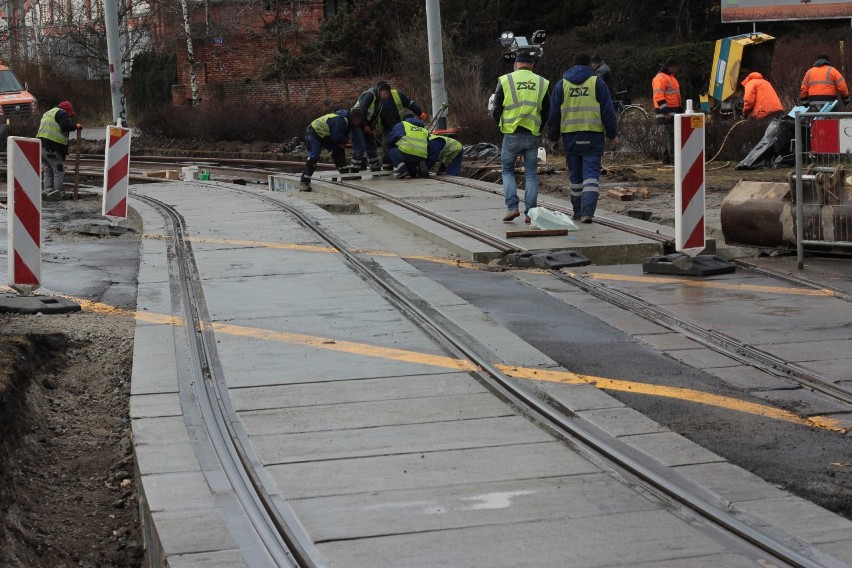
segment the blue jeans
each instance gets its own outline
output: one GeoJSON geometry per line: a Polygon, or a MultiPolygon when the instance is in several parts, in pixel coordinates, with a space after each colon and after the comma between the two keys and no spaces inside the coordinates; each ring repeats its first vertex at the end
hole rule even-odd
{"type": "Polygon", "coordinates": [[[359,162],[363,159],[365,152],[368,159],[373,161],[378,159],[377,146],[376,139],[371,135],[369,136],[365,134],[362,128],[354,128],[351,133],[352,149],[352,158],[354,162],[359,162]]]}
{"type": "Polygon", "coordinates": [[[452,176],[461,176],[462,171],[461,167],[463,156],[463,152],[459,152],[456,158],[455,158],[448,164],[444,164],[445,168],[446,174],[452,176]]]}
{"type": "Polygon", "coordinates": [[[599,195],[599,181],[601,166],[601,155],[584,155],[568,154],[565,159],[568,168],[571,187],[571,201],[575,215],[594,217],[599,195]]]}
{"type": "Polygon", "coordinates": [[[515,163],[517,156],[522,155],[524,159],[525,173],[525,211],[527,215],[530,209],[536,207],[538,192],[538,180],[537,176],[539,137],[527,132],[517,132],[503,135],[501,159],[503,184],[505,195],[505,203],[508,210],[517,210],[519,203],[515,174],[515,163]]]}

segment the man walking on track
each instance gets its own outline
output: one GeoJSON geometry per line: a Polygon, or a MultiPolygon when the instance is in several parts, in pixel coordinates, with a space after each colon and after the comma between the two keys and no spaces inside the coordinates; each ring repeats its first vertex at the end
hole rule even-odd
{"type": "Polygon", "coordinates": [[[316,119],[308,126],[305,139],[308,152],[306,164],[300,182],[300,191],[311,191],[311,180],[323,148],[329,150],[335,165],[341,173],[349,173],[349,169],[346,164],[344,143],[348,142],[352,129],[361,127],[363,114],[360,108],[354,108],[350,110],[339,110],[316,119]]]}
{"type": "Polygon", "coordinates": [[[601,168],[601,160],[604,150],[606,137],[617,144],[617,120],[610,93],[605,83],[590,66],[591,60],[589,54],[579,53],[574,58],[574,67],[565,72],[562,81],[555,86],[551,103],[548,136],[554,142],[561,136],[570,178],[570,194],[575,218],[584,223],[592,223],[599,195],[599,180],[601,168]]]}
{"type": "Polygon", "coordinates": [[[683,112],[680,88],[676,75],[679,70],[679,65],[676,59],[669,57],[652,81],[653,98],[657,123],[663,126],[665,137],[665,144],[662,159],[663,165],[672,165],[674,160],[674,115],[683,112]]]}
{"type": "Polygon", "coordinates": [[[514,72],[500,77],[495,93],[495,106],[492,114],[503,135],[501,159],[503,182],[507,212],[503,218],[503,222],[510,222],[520,216],[515,173],[515,164],[518,156],[523,156],[525,172],[525,222],[530,223],[529,210],[536,206],[538,191],[538,151],[541,131],[549,113],[549,81],[532,72],[535,58],[532,54],[522,52],[517,55],[514,72]]]}
{"type": "Polygon", "coordinates": [[[62,101],[57,106],[43,114],[37,134],[42,146],[43,182],[43,195],[48,201],[61,200],[64,196],[64,160],[67,155],[69,142],[68,133],[82,128],[82,125],[73,121],[75,113],[73,107],[69,101],[62,101]]]}

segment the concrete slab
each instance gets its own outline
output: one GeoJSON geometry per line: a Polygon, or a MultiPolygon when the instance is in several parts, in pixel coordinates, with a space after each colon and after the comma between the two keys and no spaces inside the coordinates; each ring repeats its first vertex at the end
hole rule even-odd
{"type": "Polygon", "coordinates": [[[134,353],[145,353],[144,357],[134,356],[133,361],[131,384],[131,396],[135,395],[159,393],[178,393],[177,372],[174,338],[174,327],[169,325],[151,325],[149,326],[137,326],[134,338],[134,353]]]}
{"type": "Polygon", "coordinates": [[[413,399],[425,397],[463,395],[486,392],[485,388],[466,373],[458,372],[404,377],[396,377],[288,385],[234,389],[230,389],[231,399],[235,409],[239,412],[244,411],[372,401],[406,399],[413,399]]]}
{"type": "Polygon", "coordinates": [[[383,456],[278,465],[271,466],[266,469],[275,481],[282,495],[290,499],[396,490],[419,489],[452,485],[541,478],[594,473],[599,471],[595,466],[575,454],[564,451],[564,445],[558,441],[522,445],[445,451],[389,456],[383,456]]]}
{"type": "Polygon", "coordinates": [[[454,529],[468,527],[596,516],[649,510],[655,507],[652,503],[605,474],[584,475],[481,484],[470,484],[406,491],[397,491],[316,498],[291,501],[293,507],[316,542],[374,537],[386,535],[454,529]]]}
{"type": "Polygon", "coordinates": [[[233,550],[237,548],[237,544],[231,536],[227,526],[216,508],[187,511],[156,512],[153,516],[163,548],[171,555],[177,555],[191,553],[233,550]]]}
{"type": "Polygon", "coordinates": [[[626,407],[621,407],[582,411],[577,414],[611,435],[618,437],[667,431],[667,429],[634,410],[626,407]]]}
{"type": "Polygon", "coordinates": [[[571,411],[575,412],[624,407],[623,403],[603,392],[595,386],[587,384],[570,385],[546,383],[537,383],[534,387],[527,381],[525,386],[542,393],[547,397],[557,402],[571,411]]]}
{"type": "Polygon", "coordinates": [[[749,501],[743,508],[750,514],[765,520],[773,526],[802,538],[812,543],[817,544],[847,540],[852,532],[852,522],[798,497],[786,496],[779,498],[749,501]]]}
{"type": "Polygon", "coordinates": [[[204,475],[199,472],[179,472],[147,475],[144,480],[145,496],[151,512],[172,511],[182,509],[192,511],[200,509],[208,509],[215,506],[215,500],[204,475]]]}
{"type": "Polygon", "coordinates": [[[141,394],[132,397],[130,403],[130,418],[136,418],[162,417],[175,416],[182,416],[182,411],[179,397],[177,393],[155,393],[151,394],[141,394]]]}
{"type": "Polygon", "coordinates": [[[852,373],[849,372],[852,367],[852,358],[839,358],[834,360],[810,361],[801,363],[802,367],[826,377],[834,377],[836,382],[840,383],[852,379],[852,373]]]}
{"type": "Polygon", "coordinates": [[[698,533],[686,523],[662,512],[635,512],[584,518],[471,528],[453,531],[421,533],[328,543],[319,547],[331,563],[354,568],[449,566],[460,568],[478,568],[484,566],[495,568],[510,568],[540,566],[563,566],[569,558],[571,568],[601,567],[618,564],[629,558],[632,563],[653,562],[724,553],[722,546],[698,533]]]}
{"type": "MultiPolygon", "coordinates": [[[[255,568],[249,567],[240,551],[234,550],[232,551],[206,552],[192,554],[188,554],[171,557],[168,560],[170,568],[255,568]]],[[[270,559],[269,567],[274,566],[270,559]]]]}
{"type": "Polygon", "coordinates": [[[847,338],[840,340],[804,340],[799,342],[791,343],[755,344],[761,349],[791,362],[820,361],[833,361],[848,354],[850,342],[847,338]]]}
{"type": "Polygon", "coordinates": [[[136,444],[135,449],[136,463],[141,475],[200,471],[201,467],[196,457],[194,449],[191,443],[187,441],[163,444],[136,444]]]}
{"type": "Polygon", "coordinates": [[[161,446],[167,444],[183,444],[191,441],[183,415],[171,416],[132,419],[133,436],[135,445],[152,445],[161,446]]]}
{"type": "Polygon", "coordinates": [[[634,435],[625,440],[633,447],[650,456],[661,463],[668,466],[677,466],[706,463],[725,462],[723,458],[711,452],[675,433],[667,431],[648,434],[634,435]]]}
{"type": "Polygon", "coordinates": [[[756,397],[767,401],[776,406],[790,409],[802,416],[809,416],[849,412],[849,405],[840,402],[827,396],[803,388],[796,390],[786,390],[752,391],[751,394],[756,397]]]}
{"type": "Polygon", "coordinates": [[[549,441],[554,439],[527,420],[517,416],[494,418],[468,419],[453,421],[419,423],[340,430],[255,436],[251,438],[253,446],[265,465],[334,459],[430,452],[478,447],[489,447],[549,441]]]}
{"type": "Polygon", "coordinates": [[[773,375],[749,366],[743,365],[732,367],[710,368],[703,369],[707,372],[726,381],[727,382],[740,388],[748,390],[767,390],[790,389],[800,389],[799,383],[773,375]]]}
{"type": "Polygon", "coordinates": [[[667,355],[677,360],[685,363],[695,368],[699,369],[733,367],[741,365],[739,362],[715,351],[705,348],[671,350],[666,352],[667,355]]]}
{"type": "Polygon", "coordinates": [[[765,481],[759,477],[735,465],[725,462],[717,463],[689,464],[676,467],[678,471],[719,496],[727,504],[736,503],[741,504],[750,501],[782,498],[788,496],[786,492],[765,481]]]}
{"type": "Polygon", "coordinates": [[[633,337],[638,340],[654,347],[662,351],[666,351],[682,349],[693,349],[701,346],[687,337],[679,333],[668,332],[666,333],[644,334],[634,334],[633,337]]]}

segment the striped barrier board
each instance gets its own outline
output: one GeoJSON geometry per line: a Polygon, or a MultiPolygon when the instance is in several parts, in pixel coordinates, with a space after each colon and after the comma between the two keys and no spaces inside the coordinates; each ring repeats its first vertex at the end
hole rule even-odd
{"type": "Polygon", "coordinates": [[[41,286],[41,219],[42,215],[41,190],[41,141],[33,138],[9,137],[7,144],[8,167],[7,172],[8,246],[8,284],[24,296],[41,286]]]}
{"type": "Polygon", "coordinates": [[[127,218],[127,195],[128,191],[131,133],[130,129],[117,126],[107,126],[105,159],[102,215],[114,221],[122,220],[127,218]]]}
{"type": "Polygon", "coordinates": [[[821,119],[812,121],[811,130],[811,151],[816,154],[830,154],[834,155],[852,153],[852,119],[821,119]]]}
{"type": "Polygon", "coordinates": [[[687,113],[675,115],[675,163],[674,167],[675,179],[675,249],[693,258],[706,248],[705,225],[705,118],[703,114],[691,112],[691,105],[688,105],[687,113]]]}

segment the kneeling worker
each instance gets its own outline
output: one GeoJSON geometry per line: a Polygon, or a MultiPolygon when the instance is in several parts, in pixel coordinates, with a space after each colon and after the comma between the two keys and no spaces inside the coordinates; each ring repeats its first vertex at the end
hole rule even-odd
{"type": "Polygon", "coordinates": [[[463,150],[463,146],[458,140],[444,136],[434,135],[429,137],[428,146],[428,154],[426,164],[429,170],[437,163],[441,162],[441,171],[453,176],[460,176],[463,150]]]}
{"type": "Polygon", "coordinates": [[[762,74],[758,72],[752,72],[745,77],[741,83],[744,88],[743,107],[743,117],[759,119],[778,113],[783,112],[784,108],[776,92],[770,83],[764,79],[762,74]]]}
{"type": "Polygon", "coordinates": [[[333,161],[340,173],[349,173],[350,169],[346,165],[346,158],[344,145],[348,142],[352,129],[360,127],[363,119],[363,112],[359,107],[348,110],[342,109],[315,119],[307,128],[305,140],[308,150],[307,161],[300,182],[300,191],[311,191],[311,180],[320,156],[322,149],[330,150],[333,161]]]}
{"type": "Polygon", "coordinates": [[[410,117],[397,124],[388,134],[386,140],[389,156],[394,167],[394,176],[399,179],[409,175],[413,177],[428,177],[428,169],[426,165],[426,160],[428,156],[428,144],[429,134],[422,121],[416,118],[410,117]]]}
{"type": "Polygon", "coordinates": [[[46,112],[42,116],[37,134],[42,146],[43,182],[43,194],[50,199],[62,199],[64,195],[64,160],[68,153],[68,133],[83,127],[72,120],[75,114],[73,107],[69,101],[62,101],[54,108],[46,112]]]}

